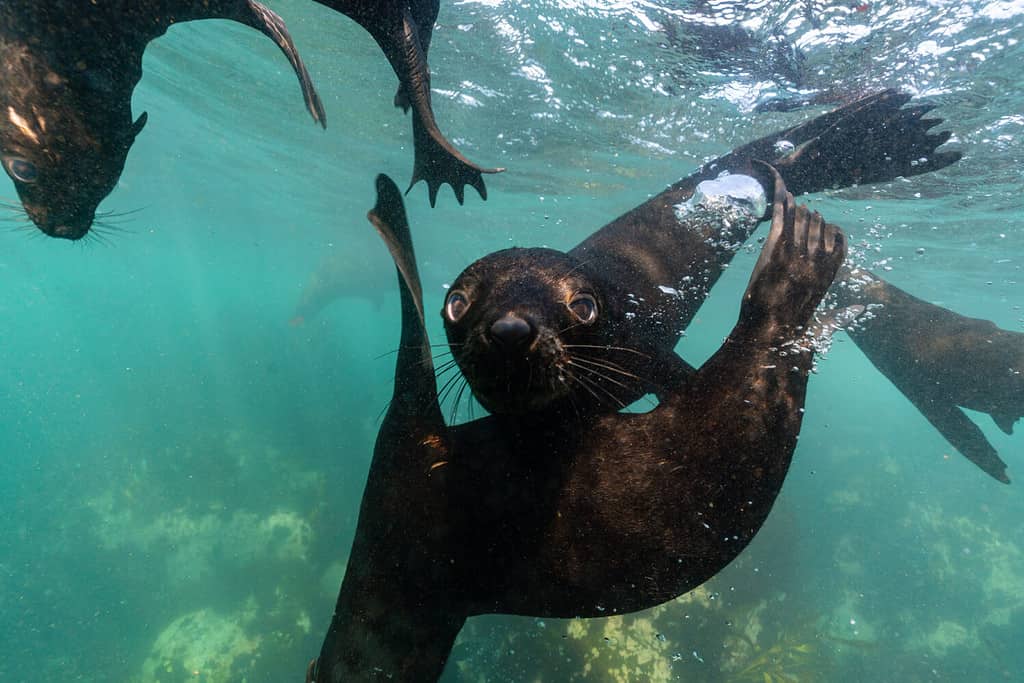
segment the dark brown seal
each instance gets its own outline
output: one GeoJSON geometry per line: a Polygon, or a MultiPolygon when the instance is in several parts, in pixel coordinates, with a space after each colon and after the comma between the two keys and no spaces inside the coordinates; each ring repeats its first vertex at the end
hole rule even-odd
{"type": "MultiPolygon", "coordinates": [[[[549,250],[509,250],[486,256],[469,267],[454,284],[442,314],[454,354],[477,399],[491,412],[506,413],[546,410],[554,403],[569,403],[574,411],[617,411],[646,392],[658,393],[692,372],[672,351],[691,318],[756,223],[734,221],[723,231],[720,224],[676,215],[697,184],[721,169],[744,172],[752,159],[773,154],[770,145],[780,139],[794,144],[796,149],[776,162],[787,184],[799,190],[883,180],[941,168],[959,159],[958,153],[936,151],[950,133],[928,134],[940,121],[922,118],[929,110],[927,104],[902,108],[908,97],[889,91],[861,99],[830,114],[742,147],[605,226],[568,254],[549,250]],[[593,301],[580,316],[572,297],[579,292],[593,301]],[[487,305],[472,306],[481,297],[487,305]]],[[[1007,434],[1024,411],[1024,336],[916,299],[870,273],[843,274],[834,294],[842,303],[884,308],[850,332],[855,342],[959,452],[997,480],[1007,482],[1006,466],[977,426],[957,406],[988,413],[1007,434]]]]}
{"type": "Polygon", "coordinates": [[[666,389],[660,406],[646,414],[605,413],[572,418],[553,410],[522,416],[492,416],[455,427],[446,426],[440,410],[411,241],[398,189],[384,176],[378,178],[378,202],[369,217],[389,244],[401,275],[402,327],[393,398],[378,436],[351,555],[333,619],[318,660],[308,668],[307,680],[322,683],[373,680],[431,681],[440,675],[455,637],[468,615],[488,613],[586,618],[640,609],[664,602],[702,583],[733,559],[761,527],[782,485],[798,436],[812,352],[794,347],[839,267],[846,247],[841,231],[794,202],[779,178],[775,179],[771,229],[743,299],[739,320],[720,350],[684,383],[666,389]]]}
{"type": "Polygon", "coordinates": [[[949,138],[949,133],[928,134],[937,121],[922,118],[928,107],[904,107],[909,97],[887,90],[735,149],[610,223],[566,253],[544,249],[510,249],[486,256],[468,267],[451,285],[442,315],[453,355],[478,400],[491,412],[514,413],[547,408],[551,402],[569,403],[574,410],[616,410],[691,371],[673,351],[683,332],[738,249],[756,227],[759,219],[722,222],[713,217],[681,213],[700,182],[712,179],[724,171],[750,174],[754,159],[770,159],[794,194],[924,172],[956,161],[959,153],[934,151],[949,138]]]}
{"type": "MultiPolygon", "coordinates": [[[[693,370],[672,351],[685,328],[756,222],[678,214],[698,183],[718,171],[747,172],[752,158],[768,157],[782,139],[795,148],[776,162],[788,186],[809,191],[940,169],[960,158],[957,152],[935,151],[950,135],[927,133],[940,121],[922,118],[929,106],[903,107],[908,98],[888,90],[738,149],[601,229],[568,253],[545,249],[511,249],[488,255],[470,266],[453,284],[442,313],[454,357],[478,400],[491,412],[517,414],[567,405],[574,411],[616,411],[648,392],[658,393],[693,370]]],[[[1024,337],[921,301],[870,274],[844,275],[834,294],[841,303],[885,308],[850,333],[860,348],[960,452],[997,480],[1007,483],[1006,466],[978,428],[957,406],[988,412],[1007,434],[1024,411],[1024,337]]]]}
{"type": "Polygon", "coordinates": [[[322,4],[350,17],[371,34],[384,53],[400,82],[394,103],[408,113],[411,107],[415,154],[413,173],[409,189],[420,180],[426,180],[430,205],[434,207],[439,187],[446,182],[451,186],[459,203],[463,203],[466,184],[475,188],[484,200],[487,196],[482,174],[502,172],[503,168],[485,169],[466,159],[442,134],[435,120],[431,105],[430,78],[427,56],[434,24],[439,10],[439,0],[315,0],[322,4]]]}
{"type": "Polygon", "coordinates": [[[0,161],[16,187],[27,217],[47,235],[75,240],[84,236],[92,225],[97,207],[116,185],[131,146],[147,121],[147,115],[131,116],[131,95],[142,74],[142,54],[150,41],[164,34],[172,24],[201,19],[230,19],[258,29],[273,40],[289,60],[299,80],[306,105],[314,120],[324,125],[324,111],[306,69],[281,18],[255,0],[140,0],[133,2],[89,2],[85,0],[5,0],[0,5],[0,161]]]}

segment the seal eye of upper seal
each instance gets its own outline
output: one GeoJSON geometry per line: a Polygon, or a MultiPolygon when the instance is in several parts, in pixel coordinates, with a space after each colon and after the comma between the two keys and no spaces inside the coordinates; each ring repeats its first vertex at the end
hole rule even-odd
{"type": "Polygon", "coordinates": [[[16,181],[23,183],[30,184],[36,182],[39,175],[36,165],[24,158],[15,156],[5,156],[2,160],[4,168],[11,177],[16,181]]]}
{"type": "Polygon", "coordinates": [[[470,306],[470,302],[465,293],[460,290],[456,290],[449,293],[445,305],[444,312],[447,319],[452,323],[456,323],[463,317],[470,306]]]}
{"type": "Polygon", "coordinates": [[[598,310],[596,300],[591,294],[584,292],[577,292],[568,303],[567,306],[574,316],[583,324],[592,324],[597,320],[598,314],[598,310]]]}

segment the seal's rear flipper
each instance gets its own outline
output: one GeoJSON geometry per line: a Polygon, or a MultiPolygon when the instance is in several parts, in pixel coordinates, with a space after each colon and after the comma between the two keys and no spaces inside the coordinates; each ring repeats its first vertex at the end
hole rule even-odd
{"type": "MultiPolygon", "coordinates": [[[[473,186],[485,200],[486,191],[481,174],[502,172],[503,168],[485,169],[472,163],[457,151],[441,132],[433,115],[430,93],[430,75],[425,56],[424,36],[430,34],[421,30],[420,23],[429,20],[431,3],[424,2],[414,7],[389,6],[362,16],[355,14],[349,15],[371,34],[384,53],[400,81],[400,95],[396,97],[396,105],[412,108],[415,159],[413,174],[409,189],[420,180],[427,181],[430,205],[435,206],[437,193],[442,184],[447,183],[451,185],[460,204],[464,201],[464,189],[466,185],[473,186]],[[425,15],[418,19],[412,12],[414,8],[425,15]]],[[[325,3],[332,7],[337,3],[325,3]]]]}
{"type": "Polygon", "coordinates": [[[414,170],[407,192],[420,180],[426,181],[428,186],[428,196],[431,207],[435,207],[437,194],[442,184],[447,183],[451,186],[460,206],[464,201],[464,189],[467,184],[476,189],[482,199],[486,200],[488,194],[481,174],[503,172],[505,168],[484,169],[471,162],[461,155],[441,133],[433,119],[432,113],[428,109],[429,119],[423,115],[423,111],[418,108],[413,110],[414,156],[414,170]]]}
{"type": "Polygon", "coordinates": [[[796,143],[796,148],[774,163],[790,185],[802,193],[866,183],[885,182],[900,176],[911,176],[936,170],[957,162],[963,156],[957,151],[936,151],[951,135],[948,131],[932,134],[929,130],[941,123],[942,119],[926,119],[922,117],[934,106],[924,105],[901,108],[910,97],[892,91],[861,106],[856,102],[840,110],[848,113],[837,121],[804,142],[796,143]]]}
{"type": "Polygon", "coordinates": [[[322,103],[304,63],[297,50],[282,18],[261,3],[254,0],[233,0],[228,2],[210,3],[208,18],[221,18],[234,20],[259,30],[273,40],[288,59],[300,83],[307,108],[315,122],[326,128],[326,115],[322,103]]]}
{"type": "Polygon", "coordinates": [[[958,161],[962,154],[954,151],[935,151],[950,138],[949,132],[929,133],[942,120],[921,118],[933,107],[925,105],[903,108],[911,96],[891,89],[867,96],[796,126],[771,134],[737,149],[729,155],[711,163],[705,170],[713,173],[721,169],[742,170],[745,160],[760,159],[771,161],[785,180],[790,192],[796,195],[861,183],[884,182],[900,176],[910,176],[937,170],[958,161]]]}
{"type": "Polygon", "coordinates": [[[965,415],[959,407],[940,396],[930,396],[905,391],[903,392],[934,428],[936,428],[954,448],[985,472],[998,481],[1008,484],[1010,480],[1006,472],[1007,465],[998,455],[976,424],[965,415]]]}

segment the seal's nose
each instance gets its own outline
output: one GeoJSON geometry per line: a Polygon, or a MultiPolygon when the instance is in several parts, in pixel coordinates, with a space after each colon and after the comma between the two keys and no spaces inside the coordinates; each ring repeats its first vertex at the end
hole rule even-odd
{"type": "Polygon", "coordinates": [[[532,327],[528,321],[512,313],[508,313],[493,323],[490,329],[490,336],[493,341],[506,350],[510,350],[527,346],[535,335],[532,327]]]}

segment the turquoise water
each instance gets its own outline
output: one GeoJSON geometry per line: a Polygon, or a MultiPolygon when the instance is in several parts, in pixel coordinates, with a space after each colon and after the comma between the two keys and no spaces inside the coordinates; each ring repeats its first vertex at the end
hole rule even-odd
{"type": "MultiPolygon", "coordinates": [[[[101,208],[135,212],[116,230],[80,244],[51,240],[14,227],[0,235],[0,681],[297,681],[322,642],[344,566],[379,418],[389,395],[398,330],[397,291],[389,259],[366,221],[376,172],[387,172],[404,188],[413,167],[409,121],[390,105],[397,83],[375,44],[352,22],[310,2],[271,2],[288,22],[329,114],[326,133],[309,122],[292,75],[272,44],[251,30],[219,21],[178,26],[150,46],[133,107],[150,113],[118,187],[101,208]],[[298,326],[288,325],[304,287],[320,265],[341,261],[352,274],[336,303],[298,326]]],[[[488,178],[488,202],[470,192],[461,208],[446,187],[432,210],[421,184],[407,197],[429,308],[439,309],[444,285],[474,258],[510,244],[570,247],[593,230],[730,148],[822,110],[758,114],[756,104],[801,90],[900,87],[937,104],[963,161],[926,177],[807,198],[821,212],[872,247],[863,258],[913,295],[1024,332],[1024,177],[1024,2],[896,2],[847,5],[770,3],[530,2],[443,3],[431,50],[435,111],[443,131],[475,162],[509,168],[488,178]],[[697,26],[719,22],[747,27],[750,44],[712,42],[697,26]],[[803,54],[781,64],[769,57],[779,43],[803,54]]],[[[839,340],[812,380],[806,419],[791,474],[767,525],[744,555],[700,591],[645,614],[584,622],[492,617],[471,620],[453,653],[445,681],[839,680],[906,681],[1013,680],[1024,667],[1019,644],[1024,636],[1024,435],[1004,436],[985,414],[973,416],[1010,466],[1011,487],[994,482],[958,455],[848,341],[839,340]]],[[[754,255],[742,255],[714,292],[681,346],[692,362],[711,352],[732,324],[754,255]]],[[[0,198],[15,196],[4,178],[0,198]]]]}

